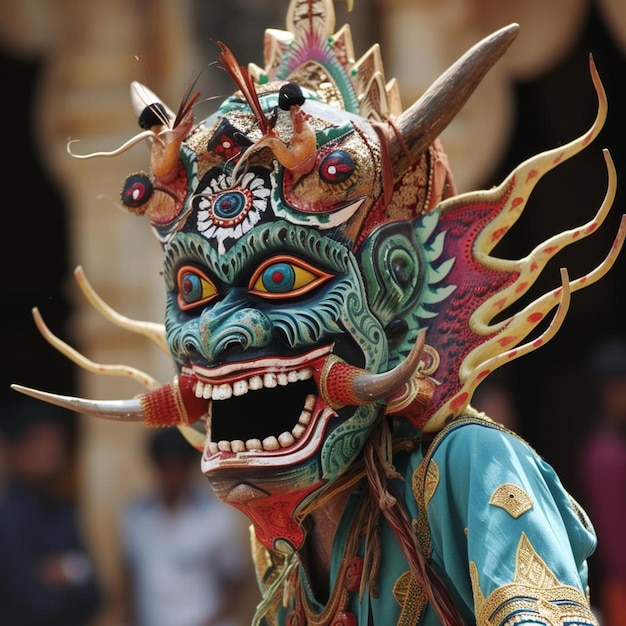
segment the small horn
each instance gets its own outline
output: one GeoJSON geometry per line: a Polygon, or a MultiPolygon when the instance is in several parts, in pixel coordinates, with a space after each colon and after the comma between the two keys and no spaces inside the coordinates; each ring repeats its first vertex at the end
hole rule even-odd
{"type": "Polygon", "coordinates": [[[371,402],[389,397],[409,381],[418,368],[425,343],[425,334],[423,330],[418,336],[417,340],[411,351],[405,360],[390,371],[379,374],[364,374],[356,377],[352,382],[352,393],[361,400],[371,402]]]}
{"type": "Polygon", "coordinates": [[[167,125],[169,119],[174,120],[176,114],[170,108],[166,106],[158,96],[147,87],[137,81],[132,81],[130,89],[131,95],[131,100],[133,108],[137,117],[141,115],[146,108],[152,105],[160,105],[163,109],[166,115],[162,121],[162,125],[167,125]]]}
{"type": "Polygon", "coordinates": [[[513,23],[496,31],[482,40],[470,49],[433,83],[421,98],[393,121],[393,127],[389,130],[390,158],[396,180],[400,178],[412,164],[445,129],[461,109],[492,66],[501,58],[518,34],[519,24],[513,23]]]}
{"type": "Polygon", "coordinates": [[[406,359],[392,370],[381,374],[373,374],[363,369],[350,365],[338,357],[330,354],[321,370],[319,381],[320,394],[324,400],[331,408],[336,409],[346,406],[368,405],[382,399],[388,399],[408,382],[415,372],[419,364],[425,341],[425,333],[422,331],[406,359]]]}

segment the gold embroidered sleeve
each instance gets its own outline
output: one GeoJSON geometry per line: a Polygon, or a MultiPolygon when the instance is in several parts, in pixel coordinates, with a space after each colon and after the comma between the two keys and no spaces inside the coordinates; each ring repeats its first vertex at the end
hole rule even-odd
{"type": "Polygon", "coordinates": [[[598,626],[598,622],[589,606],[587,596],[574,587],[561,584],[534,549],[526,535],[522,533],[516,553],[515,574],[514,581],[495,590],[485,599],[480,587],[477,568],[474,562],[470,562],[470,572],[473,587],[477,626],[511,626],[521,624],[552,626],[598,626]]]}

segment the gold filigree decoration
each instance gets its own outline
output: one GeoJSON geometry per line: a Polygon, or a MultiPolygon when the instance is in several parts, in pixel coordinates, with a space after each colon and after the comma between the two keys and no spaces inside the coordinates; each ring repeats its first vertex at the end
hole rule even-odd
{"type": "Polygon", "coordinates": [[[478,570],[475,562],[470,562],[470,573],[474,596],[476,623],[485,626],[495,626],[505,624],[513,614],[518,621],[532,620],[552,626],[559,626],[570,621],[580,624],[598,625],[590,608],[587,597],[575,587],[561,584],[534,549],[526,534],[522,533],[517,549],[514,582],[495,589],[486,600],[480,586],[478,570]]]}
{"type": "Polygon", "coordinates": [[[499,486],[493,493],[489,501],[490,504],[501,508],[508,512],[514,518],[518,518],[524,513],[532,508],[533,504],[532,498],[520,487],[512,483],[506,483],[499,486]]]}
{"type": "Polygon", "coordinates": [[[413,626],[419,622],[427,603],[427,598],[423,588],[419,584],[410,571],[406,571],[397,579],[393,587],[392,592],[395,600],[401,607],[401,612],[397,622],[397,626],[413,626]]]}
{"type": "Polygon", "coordinates": [[[428,468],[426,474],[424,486],[424,505],[427,510],[430,501],[435,492],[439,482],[440,474],[438,466],[436,462],[433,460],[428,464],[428,468]]]}
{"type": "Polygon", "coordinates": [[[405,175],[401,180],[397,189],[396,188],[387,209],[387,215],[389,219],[410,219],[422,213],[426,202],[426,192],[429,182],[429,160],[423,155],[421,155],[412,170],[405,175]]]}
{"type": "Polygon", "coordinates": [[[336,84],[321,65],[313,61],[308,61],[290,75],[290,80],[297,83],[302,87],[315,91],[322,102],[340,109],[344,109],[345,105],[341,93],[336,84]]]}

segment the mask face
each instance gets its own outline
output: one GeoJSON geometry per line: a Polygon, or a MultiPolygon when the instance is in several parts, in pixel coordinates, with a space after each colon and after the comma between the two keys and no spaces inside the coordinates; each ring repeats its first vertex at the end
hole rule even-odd
{"type": "MultiPolygon", "coordinates": [[[[600,131],[606,115],[606,99],[593,64],[590,69],[600,102],[598,117],[586,135],[520,164],[499,187],[457,196],[438,136],[515,37],[517,25],[501,29],[472,48],[416,103],[402,112],[395,83],[385,80],[377,46],[356,62],[347,26],[335,33],[331,0],[291,0],[286,32],[267,31],[265,69],[244,70],[223,43],[217,58],[233,80],[236,90],[209,118],[196,124],[192,108],[200,94],[187,93],[175,113],[144,86],[134,83],[131,92],[142,132],[115,152],[84,156],[116,155],[144,139],[150,143],[150,172],[130,175],[122,189],[122,203],[130,212],[146,216],[163,247],[163,273],[167,295],[164,331],[126,321],[122,326],[151,337],[170,352],[178,374],[175,381],[131,401],[109,403],[62,397],[23,388],[19,390],[82,413],[127,420],[142,420],[147,426],[179,425],[191,443],[203,451],[202,470],[221,499],[243,511],[252,520],[258,540],[267,547],[293,550],[303,545],[305,512],[356,463],[380,420],[387,420],[393,437],[412,439],[437,430],[466,410],[476,386],[496,368],[538,347],[552,337],[564,319],[571,292],[593,283],[613,265],[626,231],[623,226],[608,257],[587,276],[571,281],[562,271],[562,285],[506,317],[506,311],[526,294],[556,252],[596,231],[609,211],[616,179],[609,161],[609,192],[601,210],[586,226],[556,235],[519,260],[498,259],[490,253],[519,218],[535,185],[544,174],[585,148],[600,131]],[[545,332],[523,343],[555,307],[557,312],[545,332]]],[[[102,304],[98,310],[116,321],[102,304]]]]}
{"type": "MultiPolygon", "coordinates": [[[[257,118],[244,97],[231,96],[212,117],[197,125],[183,141],[178,173],[168,187],[162,183],[147,198],[144,208],[160,219],[151,221],[164,247],[164,274],[167,292],[166,328],[168,345],[178,370],[196,378],[195,395],[207,400],[206,439],[202,468],[221,498],[257,518],[259,527],[267,527],[267,509],[285,507],[285,519],[292,526],[294,511],[303,499],[338,478],[360,451],[383,406],[378,402],[343,407],[345,376],[329,381],[326,371],[335,363],[349,373],[386,371],[389,360],[389,343],[381,320],[369,306],[366,285],[376,281],[373,275],[364,280],[359,251],[368,240],[365,220],[380,209],[382,187],[380,139],[368,121],[320,102],[312,92],[290,83],[267,85],[258,96],[258,106],[271,125],[272,145],[264,145],[257,118]],[[314,138],[305,167],[286,167],[278,158],[290,164],[280,150],[291,150],[305,132],[314,138]],[[279,107],[287,92],[295,93],[300,104],[287,111],[279,107]],[[186,181],[185,194],[175,195],[181,178],[186,181]]],[[[301,531],[295,528],[268,529],[267,544],[280,537],[298,545],[301,531]]],[[[414,290],[418,283],[408,276],[414,273],[410,249],[403,259],[402,271],[414,290]]],[[[389,249],[368,251],[367,268],[379,267],[370,254],[389,255],[389,249]]],[[[138,181],[133,175],[127,182],[123,196],[130,197],[138,181]]]]}

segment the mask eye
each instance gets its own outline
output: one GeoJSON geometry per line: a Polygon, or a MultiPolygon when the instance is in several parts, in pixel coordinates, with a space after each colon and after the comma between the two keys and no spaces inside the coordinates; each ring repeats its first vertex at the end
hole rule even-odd
{"type": "Polygon", "coordinates": [[[333,276],[333,275],[314,267],[300,259],[286,255],[274,257],[265,261],[256,271],[251,279],[249,289],[250,293],[266,298],[288,298],[300,296],[315,288],[333,276]]]}
{"type": "Polygon", "coordinates": [[[217,288],[212,281],[207,278],[204,274],[194,267],[184,266],[178,272],[177,278],[178,288],[178,305],[180,310],[186,310],[208,302],[218,294],[217,288]]]}
{"type": "Polygon", "coordinates": [[[154,190],[153,185],[150,179],[146,174],[141,173],[129,176],[126,180],[122,189],[121,198],[124,205],[129,208],[136,208],[142,206],[149,200],[152,195],[154,190]]]}
{"type": "Polygon", "coordinates": [[[338,184],[343,182],[350,178],[354,172],[356,167],[354,162],[349,153],[343,150],[334,150],[327,155],[322,161],[319,168],[319,173],[322,180],[330,184],[338,184]]]}

